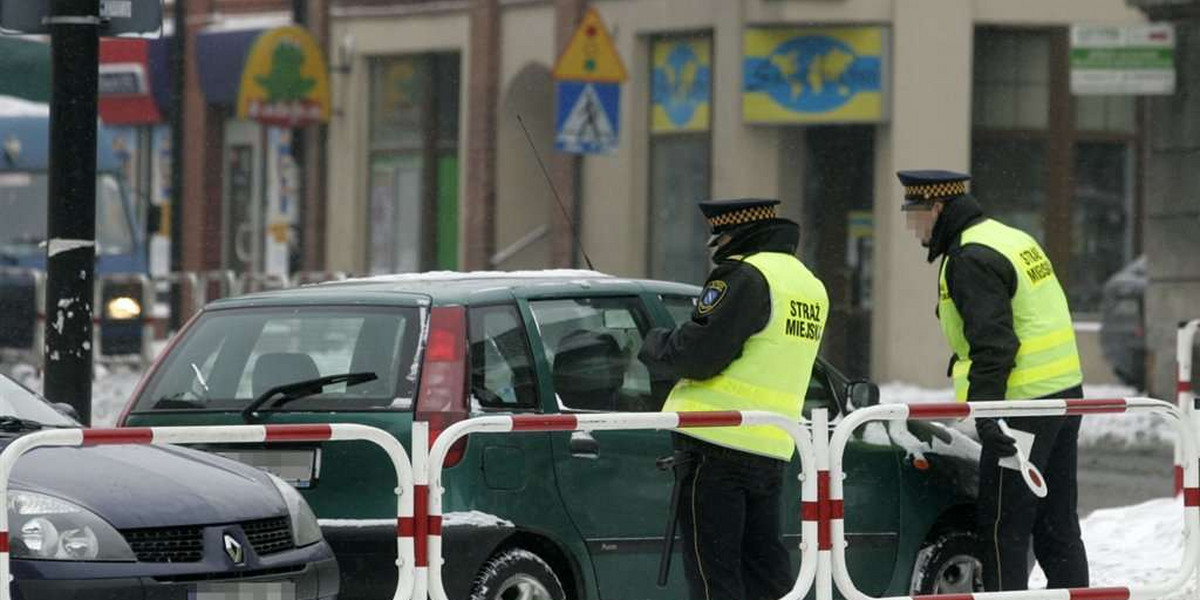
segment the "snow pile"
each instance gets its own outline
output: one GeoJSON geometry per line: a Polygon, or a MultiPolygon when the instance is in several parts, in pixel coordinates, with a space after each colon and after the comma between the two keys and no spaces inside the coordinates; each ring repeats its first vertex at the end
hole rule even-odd
{"type": "Polygon", "coordinates": [[[0,116],[8,117],[27,116],[49,117],[49,104],[34,102],[24,99],[11,96],[0,95],[0,116]]]}
{"type": "MultiPolygon", "coordinates": [[[[110,368],[97,364],[94,368],[95,375],[92,387],[92,427],[114,427],[143,372],[130,366],[114,366],[110,368]]],[[[29,388],[39,393],[43,392],[43,379],[33,366],[22,364],[13,368],[11,374],[14,379],[29,388]]]]}
{"type": "MultiPolygon", "coordinates": [[[[1173,426],[1163,418],[1145,413],[1125,414],[1111,414],[1089,415],[1083,419],[1080,434],[1080,444],[1085,446],[1128,447],[1150,447],[1171,445],[1174,441],[1173,426]]],[[[881,386],[881,402],[914,404],[955,401],[953,390],[949,388],[931,389],[900,383],[889,383],[881,386]]],[[[1105,385],[1098,386],[1084,385],[1085,398],[1113,398],[1136,397],[1143,394],[1129,387],[1105,385]]],[[[954,427],[973,436],[973,426],[968,423],[954,423],[954,427]]]]}
{"type": "MultiPolygon", "coordinates": [[[[1183,505],[1181,497],[1158,499],[1127,507],[1096,510],[1081,522],[1084,543],[1087,549],[1092,587],[1114,587],[1156,585],[1165,583],[1176,574],[1184,552],[1183,505]]],[[[1161,600],[1195,599],[1200,591],[1194,576],[1182,590],[1161,600]]],[[[1035,567],[1030,580],[1030,588],[1044,588],[1047,582],[1040,567],[1035,567]]]]}

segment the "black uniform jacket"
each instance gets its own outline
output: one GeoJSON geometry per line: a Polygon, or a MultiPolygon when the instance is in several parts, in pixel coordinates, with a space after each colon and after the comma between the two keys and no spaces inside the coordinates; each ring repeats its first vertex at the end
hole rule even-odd
{"type": "Polygon", "coordinates": [[[674,329],[654,328],[647,333],[639,358],[648,367],[653,378],[661,382],[682,379],[704,380],[719,374],[740,355],[745,341],[768,324],[771,313],[771,300],[766,279],[754,266],[741,262],[740,257],[760,252],[778,252],[794,255],[799,241],[799,228],[795,223],[782,219],[774,219],[764,223],[748,225],[736,231],[732,240],[718,249],[714,261],[716,265],[709,275],[691,319],[674,329]]]}
{"type": "Polygon", "coordinates": [[[979,244],[960,245],[961,235],[966,228],[986,219],[982,209],[971,195],[948,200],[934,227],[927,261],[932,262],[940,256],[946,263],[946,279],[949,295],[963,320],[964,334],[969,343],[972,365],[968,375],[969,385],[968,400],[1004,400],[1009,375],[1014,367],[1020,343],[1014,330],[1011,302],[1017,287],[1016,273],[1010,261],[996,250],[979,244]]]}

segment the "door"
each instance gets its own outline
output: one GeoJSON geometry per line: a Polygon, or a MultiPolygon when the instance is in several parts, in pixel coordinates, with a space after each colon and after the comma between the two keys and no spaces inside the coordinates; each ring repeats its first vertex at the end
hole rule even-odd
{"type": "Polygon", "coordinates": [[[423,225],[423,177],[424,161],[418,152],[375,156],[372,160],[371,171],[370,224],[369,270],[373,274],[421,271],[425,232],[423,225]]]}
{"type": "MultiPolygon", "coordinates": [[[[552,438],[557,483],[569,516],[587,545],[598,580],[601,599],[669,597],[676,595],[656,587],[658,559],[667,516],[673,475],[657,469],[656,460],[671,453],[669,432],[643,430],[555,433],[552,438]]],[[[545,354],[542,377],[546,412],[620,412],[657,411],[647,370],[636,357],[650,322],[641,299],[632,297],[586,297],[528,301],[538,333],[540,350],[545,354]]],[[[682,567],[677,558],[672,570],[672,589],[682,593],[682,567]]]]}
{"type": "Polygon", "coordinates": [[[263,147],[261,125],[246,121],[228,121],[225,126],[224,139],[224,178],[225,186],[223,196],[223,262],[225,267],[239,273],[256,273],[262,271],[264,248],[264,219],[265,215],[263,147]]]}
{"type": "Polygon", "coordinates": [[[873,231],[874,129],[868,126],[807,127],[804,138],[807,149],[804,168],[805,224],[801,257],[827,288],[830,305],[829,322],[837,325],[826,329],[821,354],[855,378],[869,375],[873,231]]]}

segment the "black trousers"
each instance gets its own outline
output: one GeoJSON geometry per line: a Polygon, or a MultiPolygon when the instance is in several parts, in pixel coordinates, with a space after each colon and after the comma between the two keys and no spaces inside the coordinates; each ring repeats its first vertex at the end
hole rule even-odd
{"type": "Polygon", "coordinates": [[[776,600],[792,589],[794,578],[790,558],[782,540],[780,498],[785,462],[728,449],[676,434],[676,448],[691,453],[692,460],[678,481],[681,486],[679,525],[682,534],[684,565],[691,600],[776,600]]]}
{"type": "MultiPolygon", "coordinates": [[[[985,448],[981,457],[978,519],[983,542],[984,584],[987,591],[1026,590],[1028,585],[1028,548],[1032,535],[1034,555],[1048,578],[1048,588],[1088,587],[1089,577],[1086,551],[1082,541],[1077,510],[1077,445],[1081,416],[1065,417],[1029,417],[1004,419],[1011,428],[1033,433],[1035,437],[1029,458],[1044,475],[1048,495],[1040,500],[1028,488],[1018,471],[999,467],[997,455],[985,448]]],[[[1082,390],[1077,387],[1049,397],[1058,398],[1082,398],[1082,390]]]]}

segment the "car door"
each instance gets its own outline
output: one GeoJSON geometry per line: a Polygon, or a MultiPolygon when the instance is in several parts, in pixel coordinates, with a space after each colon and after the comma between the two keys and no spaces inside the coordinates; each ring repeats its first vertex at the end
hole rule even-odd
{"type": "MultiPolygon", "coordinates": [[[[601,599],[669,597],[683,593],[682,566],[676,561],[668,591],[656,587],[658,560],[667,515],[673,474],[656,469],[656,459],[672,452],[669,432],[640,430],[561,433],[551,434],[558,489],[571,518],[586,544],[597,576],[601,599]]],[[[542,383],[546,411],[565,413],[658,411],[651,391],[649,373],[636,357],[651,320],[641,299],[636,296],[595,296],[529,300],[528,305],[544,356],[542,383]]]]}

